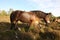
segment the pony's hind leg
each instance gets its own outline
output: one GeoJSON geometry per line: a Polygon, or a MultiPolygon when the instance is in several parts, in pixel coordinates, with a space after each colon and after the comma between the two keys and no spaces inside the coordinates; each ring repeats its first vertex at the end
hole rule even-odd
{"type": "Polygon", "coordinates": [[[11,21],[11,25],[10,29],[13,30],[11,29],[16,30],[17,28],[16,24],[17,26],[17,21],[13,21],[12,23],[11,21]]]}
{"type": "Polygon", "coordinates": [[[10,29],[12,29],[10,30],[14,29],[15,25],[12,21],[10,29]]]}

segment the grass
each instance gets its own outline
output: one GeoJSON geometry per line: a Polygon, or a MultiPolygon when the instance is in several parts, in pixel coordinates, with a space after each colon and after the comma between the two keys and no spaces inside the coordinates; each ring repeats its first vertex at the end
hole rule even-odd
{"type": "Polygon", "coordinates": [[[10,21],[9,16],[0,16],[0,40],[60,40],[60,23],[52,21],[49,25],[48,23],[48,26],[46,26],[42,24],[42,27],[40,29],[38,28],[35,28],[31,27],[30,31],[27,32],[28,28],[27,24],[24,24],[18,23],[18,27],[22,28],[21,29],[21,31],[15,30],[17,31],[13,30],[9,30],[11,25],[10,26],[10,21]],[[39,30],[34,30],[37,29],[39,29],[39,30]],[[17,38],[15,37],[18,36],[17,38]],[[33,30],[32,31],[32,29],[33,29],[33,30]],[[17,33],[17,34],[16,35],[16,33],[17,33]]]}

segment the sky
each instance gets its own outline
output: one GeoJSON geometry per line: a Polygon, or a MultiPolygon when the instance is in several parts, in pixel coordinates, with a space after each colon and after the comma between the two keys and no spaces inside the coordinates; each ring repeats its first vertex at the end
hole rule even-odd
{"type": "Polygon", "coordinates": [[[10,7],[11,8],[15,10],[22,10],[29,11],[34,10],[38,10],[46,12],[51,12],[52,14],[52,15],[56,16],[60,16],[60,0],[0,0],[0,10],[4,10],[9,11],[10,7]]]}

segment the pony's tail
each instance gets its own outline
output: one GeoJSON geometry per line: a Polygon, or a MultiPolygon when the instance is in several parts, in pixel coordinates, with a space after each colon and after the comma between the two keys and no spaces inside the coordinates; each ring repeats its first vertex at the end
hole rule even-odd
{"type": "Polygon", "coordinates": [[[12,14],[15,12],[12,12],[10,16],[11,27],[10,28],[11,30],[14,29],[15,25],[14,21],[13,23],[14,19],[14,15],[12,14]]]}

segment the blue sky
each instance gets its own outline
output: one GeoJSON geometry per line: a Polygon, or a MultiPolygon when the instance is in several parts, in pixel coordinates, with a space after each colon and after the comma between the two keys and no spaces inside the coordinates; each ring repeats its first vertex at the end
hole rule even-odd
{"type": "Polygon", "coordinates": [[[7,11],[11,8],[15,10],[23,10],[27,11],[34,10],[40,10],[46,12],[53,12],[51,13],[55,16],[60,16],[60,0],[0,0],[0,10],[6,10],[7,11]]]}

